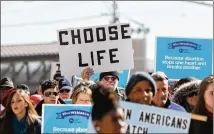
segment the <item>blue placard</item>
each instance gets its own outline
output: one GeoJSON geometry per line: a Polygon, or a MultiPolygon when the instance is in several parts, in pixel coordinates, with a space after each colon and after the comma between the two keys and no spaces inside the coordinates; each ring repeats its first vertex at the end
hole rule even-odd
{"type": "Polygon", "coordinates": [[[88,128],[88,122],[91,112],[92,107],[89,105],[75,105],[67,104],[69,105],[57,104],[45,104],[44,106],[43,104],[42,123],[42,133],[86,133],[88,128]]]}
{"type": "Polygon", "coordinates": [[[161,37],[157,37],[156,44],[156,71],[160,71],[165,72],[169,79],[180,79],[186,77],[195,77],[199,79],[203,79],[207,76],[211,74],[212,74],[212,49],[213,43],[212,45],[213,40],[211,39],[203,39],[183,38],[161,37]]]}
{"type": "MultiPolygon", "coordinates": [[[[119,88],[125,88],[128,81],[129,76],[130,72],[129,70],[125,70],[121,71],[118,71],[119,80],[118,85],[119,88]]],[[[92,81],[97,80],[99,80],[100,73],[96,73],[90,77],[91,82],[92,81]]],[[[81,77],[81,75],[76,75],[76,78],[80,79],[81,77]]]]}

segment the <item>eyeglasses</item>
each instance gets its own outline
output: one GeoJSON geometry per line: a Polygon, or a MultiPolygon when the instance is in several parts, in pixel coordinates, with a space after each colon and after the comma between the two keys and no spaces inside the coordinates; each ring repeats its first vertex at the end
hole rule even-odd
{"type": "Polygon", "coordinates": [[[114,81],[118,78],[115,76],[104,76],[104,78],[107,82],[108,81],[111,79],[113,81],[114,81]]]}
{"type": "Polygon", "coordinates": [[[58,92],[60,93],[65,93],[63,92],[69,93],[71,91],[68,89],[63,89],[58,92]]]}
{"type": "Polygon", "coordinates": [[[47,97],[51,96],[52,95],[57,96],[59,94],[56,92],[46,92],[43,94],[47,97]]]}
{"type": "Polygon", "coordinates": [[[188,97],[190,97],[197,96],[197,92],[193,92],[189,94],[188,97]]]}

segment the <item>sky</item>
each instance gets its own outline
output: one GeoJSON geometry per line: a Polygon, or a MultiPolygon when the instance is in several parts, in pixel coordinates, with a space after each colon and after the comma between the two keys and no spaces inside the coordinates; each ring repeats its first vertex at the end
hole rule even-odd
{"type": "MultiPolygon", "coordinates": [[[[109,24],[112,18],[111,16],[102,16],[101,14],[112,12],[112,1],[35,1],[1,1],[1,45],[9,45],[37,43],[41,43],[57,41],[57,30],[60,29],[76,27],[83,27],[109,24]]],[[[155,46],[155,38],[159,36],[199,38],[213,38],[213,7],[210,7],[182,1],[117,1],[118,7],[118,13],[121,23],[130,23],[132,27],[136,28],[140,26],[126,18],[131,18],[131,19],[141,23],[146,27],[150,29],[150,31],[146,37],[147,45],[147,58],[152,59],[154,58],[155,46]]],[[[138,35],[134,34],[132,38],[142,39],[144,35],[138,35]]],[[[213,1],[209,2],[213,4],[213,1]]]]}

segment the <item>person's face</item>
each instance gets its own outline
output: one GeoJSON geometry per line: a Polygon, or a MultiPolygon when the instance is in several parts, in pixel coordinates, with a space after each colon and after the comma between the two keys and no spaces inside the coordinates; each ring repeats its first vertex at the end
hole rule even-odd
{"type": "Polygon", "coordinates": [[[75,104],[91,104],[91,95],[87,93],[82,92],[78,94],[77,97],[75,104]]]}
{"type": "Polygon", "coordinates": [[[141,81],[139,82],[132,88],[130,93],[128,97],[129,98],[131,102],[135,102],[136,103],[150,105],[151,103],[152,98],[153,94],[152,89],[148,81],[141,81]]]}
{"type": "Polygon", "coordinates": [[[59,99],[58,93],[56,88],[52,88],[45,90],[44,94],[43,92],[44,103],[47,104],[57,104],[58,97],[59,99]]]}
{"type": "Polygon", "coordinates": [[[30,100],[34,108],[36,108],[37,104],[37,103],[32,100],[30,100]]]}
{"type": "Polygon", "coordinates": [[[123,131],[125,130],[123,128],[125,125],[123,117],[123,112],[121,108],[118,108],[116,111],[114,110],[111,111],[107,114],[99,121],[97,121],[97,126],[96,124],[95,128],[98,127],[100,128],[98,129],[100,129],[98,133],[110,133],[114,134],[113,133],[117,134],[124,133],[123,131]]]}
{"type": "Polygon", "coordinates": [[[63,100],[70,99],[71,95],[71,90],[69,89],[62,89],[60,90],[59,91],[59,98],[61,98],[63,100]]]}
{"type": "Polygon", "coordinates": [[[26,112],[26,108],[28,105],[26,101],[24,99],[19,93],[15,93],[11,101],[11,106],[12,110],[15,115],[21,115],[26,112]]]}
{"type": "Polygon", "coordinates": [[[197,98],[197,93],[191,93],[186,99],[189,105],[195,107],[197,98]]]}
{"type": "Polygon", "coordinates": [[[204,94],[205,106],[209,112],[213,112],[213,83],[210,83],[207,87],[207,88],[204,94]]]}
{"type": "Polygon", "coordinates": [[[169,93],[168,88],[168,81],[166,80],[162,81],[156,81],[157,91],[155,95],[152,100],[156,106],[163,107],[167,101],[169,93]]]}
{"type": "Polygon", "coordinates": [[[104,76],[101,80],[101,82],[109,86],[112,86],[115,90],[117,88],[118,84],[118,80],[116,76],[108,75],[109,76],[104,76]]]}

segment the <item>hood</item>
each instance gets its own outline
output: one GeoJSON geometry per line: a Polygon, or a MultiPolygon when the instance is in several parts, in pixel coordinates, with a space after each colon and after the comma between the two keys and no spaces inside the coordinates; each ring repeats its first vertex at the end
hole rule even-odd
{"type": "Polygon", "coordinates": [[[189,82],[182,85],[178,88],[177,89],[172,99],[172,101],[183,106],[186,102],[186,98],[192,93],[198,93],[200,86],[200,82],[202,81],[198,80],[194,80],[196,81],[189,82]]]}

